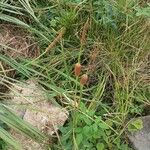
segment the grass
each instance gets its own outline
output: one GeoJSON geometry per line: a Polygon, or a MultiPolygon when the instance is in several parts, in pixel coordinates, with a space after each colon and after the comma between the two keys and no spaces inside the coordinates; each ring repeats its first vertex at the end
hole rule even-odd
{"type": "MultiPolygon", "coordinates": [[[[150,11],[149,5],[143,2],[126,0],[110,1],[105,0],[99,1],[98,0],[90,1],[68,0],[62,1],[45,0],[41,1],[35,0],[31,1],[25,0],[20,0],[16,2],[12,1],[2,0],[0,3],[0,22],[13,24],[18,26],[31,33],[40,48],[41,55],[34,59],[25,59],[21,58],[16,60],[0,53],[0,61],[7,64],[17,71],[14,79],[5,75],[6,70],[1,67],[0,76],[2,84],[11,84],[14,82],[21,82],[26,79],[35,78],[47,91],[49,98],[55,101],[68,109],[70,116],[64,127],[60,127],[60,134],[55,136],[56,140],[53,144],[49,146],[51,149],[76,150],[96,150],[113,150],[127,150],[131,149],[126,134],[128,124],[132,118],[144,115],[148,112],[144,109],[150,105],[149,98],[149,79],[148,66],[149,45],[150,25],[149,21],[150,11]],[[73,71],[75,63],[80,63],[82,67],[79,78],[75,76],[73,71]],[[88,84],[83,86],[80,83],[81,74],[88,74],[88,84]]],[[[20,120],[18,121],[27,128],[16,126],[18,118],[15,115],[13,119],[3,115],[0,110],[0,120],[9,126],[14,127],[18,130],[28,135],[29,128],[31,130],[30,126],[20,120]],[[3,119],[5,116],[5,120],[16,121],[11,124],[3,119]]],[[[18,149],[18,144],[14,143],[7,131],[0,126],[0,138],[8,144],[14,145],[14,148],[18,149]]],[[[1,104],[0,107],[3,107],[6,112],[12,115],[7,107],[1,104]]],[[[0,141],[0,146],[3,150],[5,143],[0,141]]],[[[39,134],[35,133],[37,139],[39,134]]],[[[1,90],[2,95],[6,95],[1,90]]],[[[6,99],[2,96],[2,100],[6,99]]]]}

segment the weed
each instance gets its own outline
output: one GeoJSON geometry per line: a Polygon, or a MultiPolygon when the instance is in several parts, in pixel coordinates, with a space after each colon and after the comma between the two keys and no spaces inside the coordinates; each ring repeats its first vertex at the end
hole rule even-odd
{"type": "MultiPolygon", "coordinates": [[[[11,85],[15,82],[22,82],[23,79],[34,78],[43,86],[50,100],[67,108],[71,115],[64,126],[60,128],[60,133],[56,133],[56,141],[48,147],[52,149],[75,150],[113,150],[130,150],[131,148],[125,135],[127,127],[131,131],[139,129],[143,126],[141,122],[132,122],[128,127],[129,120],[133,117],[140,115],[147,114],[146,108],[150,106],[149,97],[149,73],[147,68],[149,68],[149,37],[150,33],[149,28],[149,4],[145,2],[141,4],[139,0],[117,0],[92,0],[94,1],[67,0],[63,1],[45,0],[41,1],[35,0],[31,1],[27,0],[11,1],[2,0],[0,3],[0,22],[13,24],[28,31],[34,38],[37,44],[40,48],[40,53],[37,57],[32,59],[28,58],[21,58],[15,59],[1,52],[7,46],[0,42],[0,65],[0,84],[4,85],[11,91],[11,85]],[[14,78],[6,74],[10,70],[16,70],[14,78]],[[9,65],[4,69],[3,64],[9,65]]],[[[33,132],[32,139],[45,138],[41,134],[34,129],[28,124],[21,121],[18,117],[11,113],[8,107],[0,104],[1,109],[7,113],[0,113],[0,120],[7,124],[28,135],[33,132]],[[19,122],[20,126],[15,125],[19,122]]],[[[7,143],[14,146],[17,150],[19,146],[3,127],[0,124],[0,133],[1,139],[7,143]]],[[[4,102],[8,95],[0,89],[1,98],[4,102]]],[[[0,146],[4,148],[4,142],[0,142],[0,146]]],[[[14,51],[10,44],[10,51],[14,51]]]]}

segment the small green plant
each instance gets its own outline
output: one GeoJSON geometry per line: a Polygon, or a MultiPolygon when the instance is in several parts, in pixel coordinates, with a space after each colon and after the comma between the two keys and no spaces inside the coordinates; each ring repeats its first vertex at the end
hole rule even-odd
{"type": "Polygon", "coordinates": [[[7,145],[1,138],[0,140],[0,149],[3,150],[7,150],[7,145]]]}
{"type": "Polygon", "coordinates": [[[111,132],[109,126],[106,122],[102,120],[101,116],[99,116],[95,115],[94,111],[89,111],[83,103],[81,103],[80,108],[77,110],[76,115],[76,121],[75,123],[71,121],[67,125],[67,127],[61,128],[61,135],[62,133],[61,140],[61,144],[62,144],[64,149],[71,149],[71,147],[76,147],[76,149],[89,149],[89,150],[97,147],[98,149],[102,150],[108,147],[105,145],[109,144],[109,139],[107,135],[111,134],[111,132]],[[74,126],[74,128],[71,127],[74,126]],[[75,124],[75,127],[74,125],[75,124]]]}
{"type": "Polygon", "coordinates": [[[135,132],[136,132],[142,129],[143,127],[143,121],[141,119],[137,119],[135,120],[130,122],[128,126],[128,131],[132,133],[135,132]]]}
{"type": "Polygon", "coordinates": [[[138,7],[140,6],[136,7],[135,8],[137,17],[138,16],[148,17],[149,19],[150,16],[150,4],[146,4],[148,5],[144,7],[138,7]]]}

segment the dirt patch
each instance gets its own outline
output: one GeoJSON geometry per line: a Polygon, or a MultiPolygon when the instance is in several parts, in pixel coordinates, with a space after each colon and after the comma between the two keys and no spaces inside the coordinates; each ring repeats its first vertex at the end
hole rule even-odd
{"type": "Polygon", "coordinates": [[[26,32],[22,29],[16,26],[12,25],[5,24],[1,24],[0,27],[0,48],[1,46],[0,52],[6,54],[6,55],[15,59],[20,58],[34,58],[38,56],[39,56],[39,49],[37,45],[34,41],[34,40],[31,35],[27,32],[26,32]]]}
{"type": "MultiPolygon", "coordinates": [[[[31,59],[32,58],[36,58],[40,53],[39,48],[36,42],[34,42],[34,40],[30,34],[31,33],[26,32],[22,29],[14,25],[4,24],[0,24],[0,53],[8,57],[12,58],[16,60],[22,58],[26,59],[27,58],[31,59]]],[[[2,61],[1,62],[0,70],[4,75],[4,70],[6,74],[6,75],[12,78],[15,73],[15,69],[14,71],[13,68],[12,68],[7,64],[2,61]]]]}

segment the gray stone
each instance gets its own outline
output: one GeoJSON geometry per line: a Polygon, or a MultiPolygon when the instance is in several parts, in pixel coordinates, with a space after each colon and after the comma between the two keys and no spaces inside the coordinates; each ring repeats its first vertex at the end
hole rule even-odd
{"type": "Polygon", "coordinates": [[[136,132],[132,133],[128,133],[128,137],[132,145],[135,150],[150,150],[150,116],[147,116],[139,118],[142,119],[143,123],[143,128],[140,130],[136,132]]]}

